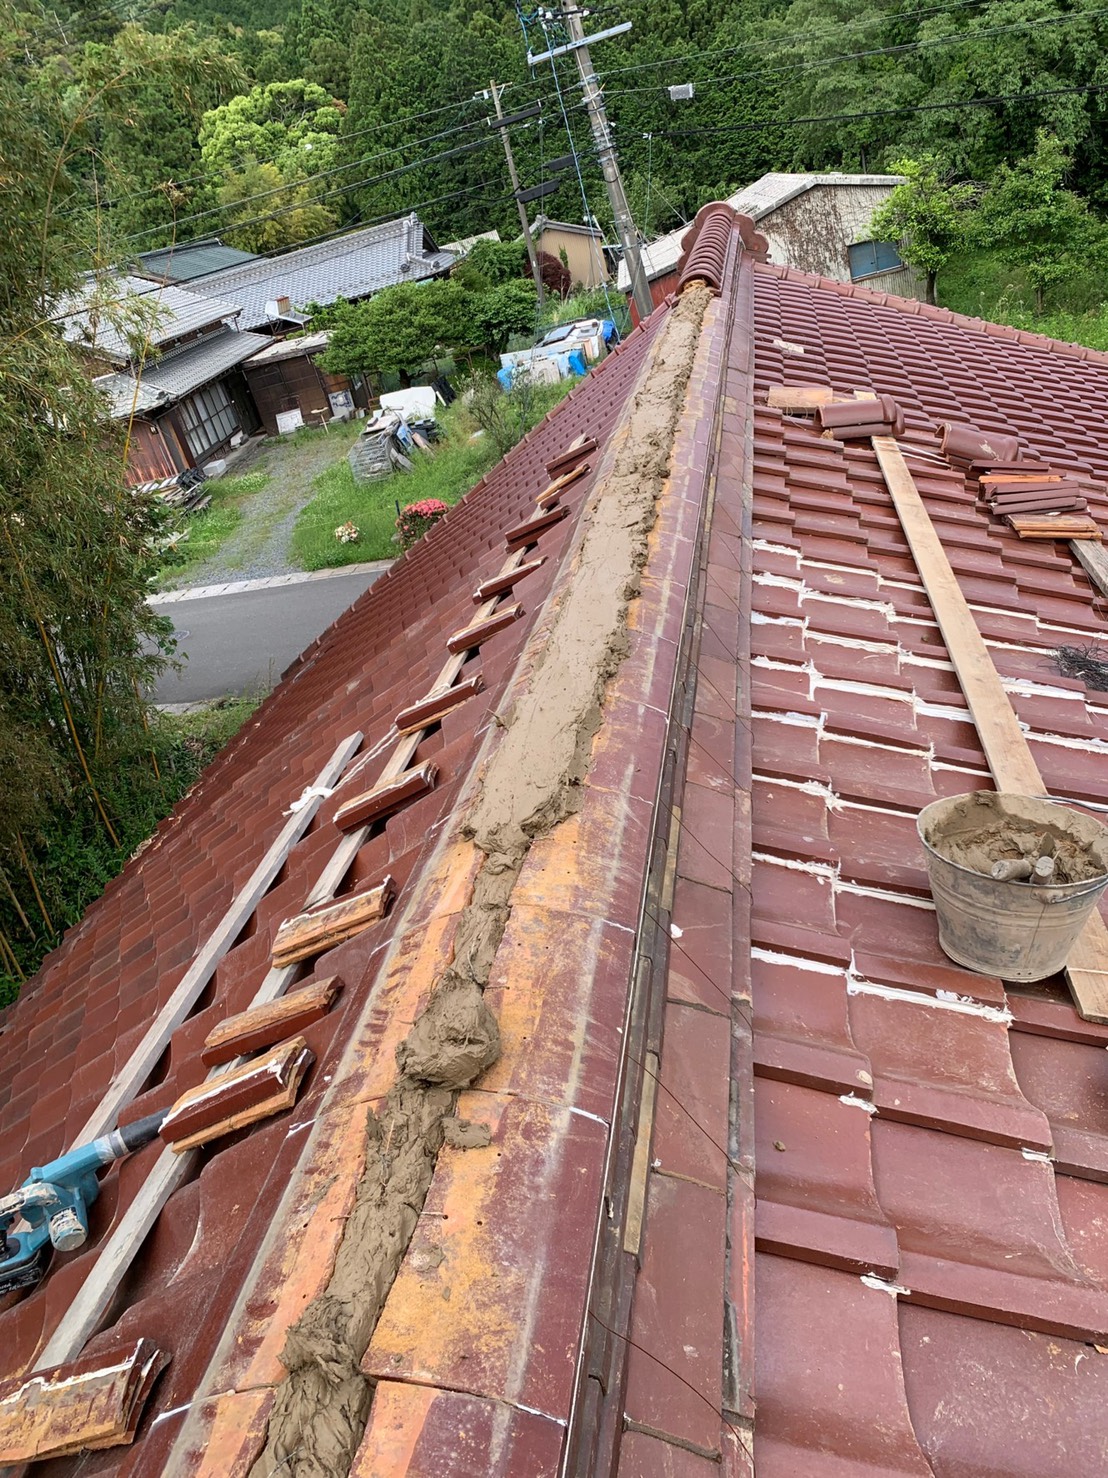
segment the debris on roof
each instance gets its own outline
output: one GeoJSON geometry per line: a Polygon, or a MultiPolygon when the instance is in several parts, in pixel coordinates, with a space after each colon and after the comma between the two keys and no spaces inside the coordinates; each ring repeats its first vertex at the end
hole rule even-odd
{"type": "Polygon", "coordinates": [[[133,1441],[138,1423],[157,1377],[167,1365],[170,1357],[141,1338],[128,1348],[92,1356],[24,1378],[15,1378],[0,1384],[0,1462],[15,1464],[126,1445],[133,1441]]]}

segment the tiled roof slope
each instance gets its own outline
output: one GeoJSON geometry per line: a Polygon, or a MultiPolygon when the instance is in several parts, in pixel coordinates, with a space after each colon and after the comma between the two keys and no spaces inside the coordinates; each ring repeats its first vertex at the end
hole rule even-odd
{"type": "MultiPolygon", "coordinates": [[[[1104,639],[1104,606],[1064,544],[1024,544],[976,505],[963,477],[938,457],[938,420],[1021,430],[1029,453],[1091,480],[1108,477],[1103,361],[1061,346],[743,259],[723,292],[730,332],[683,814],[653,1160],[625,1386],[621,1478],[720,1471],[770,1478],[860,1478],[877,1473],[939,1478],[1093,1477],[1108,1471],[1108,1062],[1108,1029],[1080,1020],[1061,977],[1021,988],[956,967],[939,949],[914,818],[934,798],[992,786],[982,750],[871,447],[840,445],[764,402],[771,385],[814,384],[891,394],[908,415],[901,445],[1052,795],[1108,806],[1108,700],[1058,671],[1054,651],[1104,639]]],[[[1108,511],[1103,487],[1089,485],[1090,508],[1103,527],[1108,511]]]]}
{"type": "Polygon", "coordinates": [[[242,306],[241,328],[251,329],[263,326],[271,320],[265,304],[270,300],[287,296],[296,310],[314,302],[327,306],[341,297],[357,299],[398,283],[424,280],[445,271],[453,262],[453,254],[436,249],[421,221],[415,214],[267,258],[261,258],[211,272],[197,281],[195,291],[229,296],[242,306]]]}
{"type": "MultiPolygon", "coordinates": [[[[0,1074],[0,1184],[16,1186],[30,1168],[67,1148],[208,934],[283,825],[291,802],[312,783],[340,740],[361,729],[371,759],[362,783],[372,782],[384,761],[394,715],[430,689],[446,657],[446,638],[473,618],[472,590],[502,567],[505,532],[533,512],[535,497],[550,481],[544,465],[581,433],[604,442],[619,418],[658,323],[627,340],[407,555],[373,586],[306,654],[140,853],[51,956],[4,1018],[0,1074]]],[[[138,1327],[174,1357],[135,1448],[58,1462],[49,1472],[163,1474],[180,1419],[207,1365],[297,1158],[297,1126],[309,1125],[364,1003],[364,992],[389,937],[387,923],[329,953],[318,975],[341,975],[348,987],[335,1010],[306,1033],[318,1060],[292,1129],[284,1118],[203,1154],[200,1172],[173,1197],[128,1279],[125,1297],[109,1319],[117,1330],[138,1327]]],[[[472,657],[467,672],[481,672],[486,691],[443,721],[421,744],[415,761],[439,766],[439,787],[375,830],[357,857],[347,888],[391,874],[398,887],[397,914],[448,816],[576,527],[571,516],[542,535],[540,552],[548,562],[516,590],[527,614],[472,657]]],[[[197,1012],[184,1023],[127,1118],[162,1107],[203,1077],[198,1050],[212,1024],[247,1006],[264,971],[278,922],[297,910],[340,839],[329,814],[360,785],[354,782],[329,801],[219,969],[197,1012]]],[[[94,1211],[88,1250],[57,1262],[39,1290],[0,1314],[3,1374],[27,1369],[91,1268],[107,1234],[143,1183],[157,1150],[151,1146],[109,1177],[94,1211]]],[[[574,484],[564,500],[576,514],[591,485],[593,473],[574,484]]]]}

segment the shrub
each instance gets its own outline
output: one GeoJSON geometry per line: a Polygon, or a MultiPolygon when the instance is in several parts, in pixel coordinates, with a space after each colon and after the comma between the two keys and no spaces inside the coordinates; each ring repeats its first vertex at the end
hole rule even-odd
{"type": "Polygon", "coordinates": [[[397,517],[397,528],[400,542],[403,549],[407,550],[433,526],[447,511],[448,504],[438,499],[428,498],[406,506],[397,517]]]}

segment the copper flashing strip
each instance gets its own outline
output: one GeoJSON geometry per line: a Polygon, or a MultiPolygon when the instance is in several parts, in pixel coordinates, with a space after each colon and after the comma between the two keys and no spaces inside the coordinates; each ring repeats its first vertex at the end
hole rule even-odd
{"type": "Polygon", "coordinates": [[[482,691],[485,686],[482,676],[477,675],[442,691],[433,692],[401,711],[393,721],[399,734],[404,735],[426,728],[439,721],[448,713],[482,691]]]}
{"type": "Polygon", "coordinates": [[[111,1351],[0,1384],[0,1462],[9,1464],[30,1462],[132,1443],[144,1406],[154,1383],[171,1358],[144,1338],[122,1351],[111,1351]]]}
{"type": "MultiPolygon", "coordinates": [[[[995,666],[895,439],[875,436],[873,446],[895,508],[945,642],[998,790],[1027,795],[1045,795],[1046,787],[995,666]]],[[[1108,1021],[1108,927],[1095,909],[1069,958],[1065,973],[1079,1013],[1090,1020],[1108,1021]]]]}
{"type": "Polygon", "coordinates": [[[545,561],[546,556],[541,556],[530,561],[519,564],[483,582],[473,593],[473,601],[479,604],[491,600],[513,589],[516,583],[539,569],[545,561]]]}
{"type": "Polygon", "coordinates": [[[357,934],[386,915],[395,895],[395,883],[391,876],[386,876],[379,884],[326,905],[321,905],[285,920],[278,929],[272,951],[273,968],[283,968],[325,952],[357,934]]]}
{"type": "Polygon", "coordinates": [[[201,1083],[178,1098],[162,1125],[161,1137],[179,1154],[292,1107],[295,1102],[303,1077],[314,1058],[303,1037],[295,1037],[267,1054],[224,1074],[213,1082],[201,1083]]]}
{"type": "Polygon", "coordinates": [[[333,819],[340,830],[350,831],[387,818],[409,802],[433,788],[438,778],[438,767],[431,762],[416,768],[407,770],[395,778],[381,781],[368,791],[354,797],[338,808],[333,819]]]}
{"type": "Polygon", "coordinates": [[[460,654],[479,648],[483,643],[511,625],[524,614],[523,605],[517,602],[480,621],[476,621],[452,634],[448,639],[447,648],[451,653],[460,654]]]}
{"type": "Polygon", "coordinates": [[[336,976],[313,982],[271,1004],[255,1007],[227,1018],[208,1033],[201,1054],[202,1063],[210,1067],[232,1062],[235,1058],[270,1047],[300,1032],[327,1014],[343,988],[342,980],[336,976]]]}
{"type": "Polygon", "coordinates": [[[505,536],[505,544],[509,551],[521,548],[537,540],[545,532],[566,517],[571,511],[567,505],[561,505],[550,509],[508,531],[505,536]]]}

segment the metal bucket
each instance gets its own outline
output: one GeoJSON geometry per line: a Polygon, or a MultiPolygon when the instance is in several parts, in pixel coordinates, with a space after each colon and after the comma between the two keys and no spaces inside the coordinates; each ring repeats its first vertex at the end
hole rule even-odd
{"type": "Polygon", "coordinates": [[[1108,884],[1108,826],[1050,801],[1004,793],[973,792],[934,802],[922,810],[916,823],[926,855],[929,880],[938,918],[940,946],[950,958],[970,969],[1018,983],[1039,980],[1061,971],[1088,918],[1108,884]],[[1001,881],[944,855],[936,846],[958,845],[994,827],[998,838],[1037,829],[1061,847],[1079,848],[1094,875],[1077,882],[1001,881]]]}

